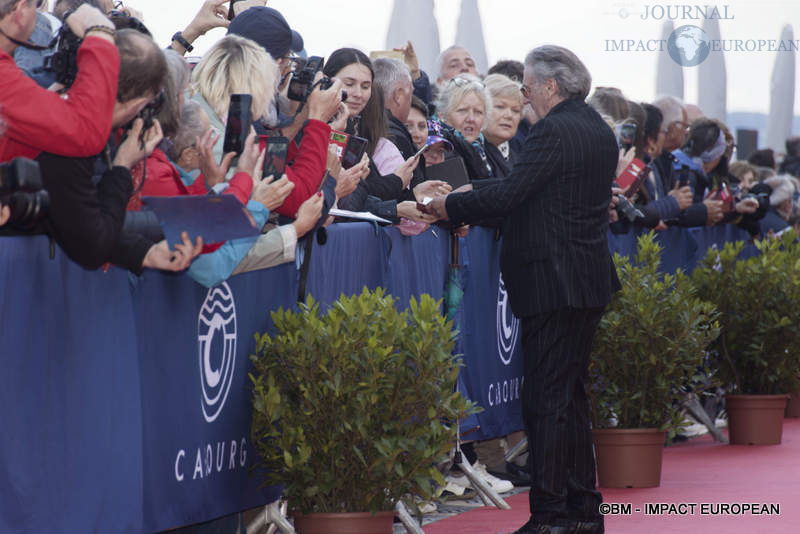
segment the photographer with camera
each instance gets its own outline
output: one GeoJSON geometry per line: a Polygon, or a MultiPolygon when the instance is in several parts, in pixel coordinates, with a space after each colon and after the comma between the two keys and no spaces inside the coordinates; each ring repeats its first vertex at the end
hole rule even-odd
{"type": "Polygon", "coordinates": [[[89,157],[101,151],[109,136],[119,73],[119,53],[114,45],[114,25],[96,8],[84,4],[67,18],[66,24],[76,36],[83,38],[78,54],[79,74],[65,97],[42,88],[24,74],[13,61],[12,55],[19,46],[28,47],[32,46],[28,41],[33,32],[37,15],[35,0],[0,0],[0,110],[7,127],[0,141],[0,161],[8,161],[18,156],[34,158],[42,151],[69,157],[89,157]]]}
{"type": "Polygon", "coordinates": [[[134,30],[121,30],[115,33],[119,58],[119,85],[110,115],[110,124],[117,132],[134,121],[116,148],[113,137],[101,154],[83,158],[71,158],[44,152],[38,157],[45,189],[50,193],[51,205],[47,218],[34,229],[51,235],[71,259],[87,269],[95,269],[107,262],[118,264],[137,274],[147,267],[176,271],[185,269],[202,248],[201,239],[192,244],[186,235],[172,252],[165,241],[155,243],[137,234],[121,231],[128,201],[134,191],[130,170],[151,154],[164,136],[157,120],[146,129],[144,119],[136,116],[161,93],[165,82],[166,62],[163,53],[151,38],[134,30]]]}

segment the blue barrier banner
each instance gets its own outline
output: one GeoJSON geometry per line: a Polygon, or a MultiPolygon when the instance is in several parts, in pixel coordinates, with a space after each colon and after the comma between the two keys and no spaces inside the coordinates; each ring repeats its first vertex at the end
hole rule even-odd
{"type": "Polygon", "coordinates": [[[398,309],[406,309],[412,295],[418,299],[420,295],[427,294],[437,300],[442,299],[445,285],[445,278],[450,260],[450,233],[441,229],[430,229],[414,237],[404,236],[396,228],[391,227],[384,229],[390,240],[389,272],[388,279],[384,286],[388,292],[397,298],[398,309]]]}
{"type": "Polygon", "coordinates": [[[128,274],[116,268],[106,273],[84,271],[57,249],[54,261],[49,258],[49,240],[44,237],[0,239],[0,402],[3,428],[0,434],[0,532],[141,532],[143,528],[143,471],[141,429],[142,405],[140,396],[137,348],[128,274]]]}
{"type": "Polygon", "coordinates": [[[296,271],[293,263],[239,276],[209,290],[200,286],[187,277],[146,272],[134,294],[136,309],[136,328],[140,350],[142,409],[147,415],[143,427],[144,461],[144,527],[149,532],[195,523],[272,502],[280,497],[280,488],[272,487],[261,490],[253,468],[257,460],[250,434],[250,355],[255,353],[254,332],[264,333],[273,327],[269,311],[295,306],[297,292],[296,271]]]}
{"type": "MultiPolygon", "coordinates": [[[[478,227],[472,229],[466,239],[460,239],[461,279],[465,292],[462,311],[463,323],[461,327],[465,366],[460,377],[464,387],[461,392],[485,410],[477,415],[479,427],[477,431],[466,434],[465,438],[471,440],[487,439],[505,435],[523,428],[521,416],[521,396],[524,376],[521,331],[521,322],[512,314],[501,275],[498,261],[501,242],[495,238],[496,230],[478,227]]],[[[471,429],[465,423],[462,428],[465,432],[471,429]]]]}
{"type": "MultiPolygon", "coordinates": [[[[323,246],[314,241],[312,252],[306,290],[316,301],[320,302],[322,311],[342,294],[352,295],[361,293],[364,286],[373,289],[383,286],[387,275],[389,246],[389,241],[385,232],[375,224],[365,223],[344,223],[327,227],[327,241],[323,246]]],[[[303,249],[302,243],[297,249],[303,249]]]]}
{"type": "MultiPolygon", "coordinates": [[[[48,238],[0,238],[0,400],[4,432],[0,433],[0,532],[152,532],[205,521],[277,500],[280,488],[260,488],[253,467],[257,461],[250,435],[250,354],[254,353],[254,334],[272,329],[269,311],[296,306],[298,275],[295,263],[237,276],[209,291],[185,276],[148,271],[139,279],[113,266],[108,272],[87,272],[70,261],[57,247],[52,260],[48,238]]],[[[455,313],[465,365],[458,382],[462,392],[485,410],[461,424],[468,440],[493,438],[521,429],[522,347],[520,323],[512,315],[499,270],[500,243],[492,229],[473,228],[466,239],[459,239],[460,261],[455,272],[464,297],[455,313]]],[[[365,222],[331,226],[326,245],[313,245],[307,289],[325,307],[343,294],[359,294],[363,287],[385,287],[403,309],[411,296],[426,293],[442,299],[450,276],[450,235],[437,227],[412,238],[365,222]]],[[[710,247],[749,237],[731,225],[687,230],[673,229],[656,234],[664,249],[662,270],[692,269],[710,247]]],[[[635,251],[636,235],[609,236],[609,248],[631,257],[635,251]]],[[[756,253],[750,244],[742,255],[756,253]]]]}

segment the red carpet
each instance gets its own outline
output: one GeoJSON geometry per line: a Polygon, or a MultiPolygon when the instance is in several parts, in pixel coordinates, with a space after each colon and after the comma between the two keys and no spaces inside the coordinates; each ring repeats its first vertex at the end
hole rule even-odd
{"type": "MultiPolygon", "coordinates": [[[[743,533],[766,534],[800,534],[800,419],[786,419],[784,425],[782,444],[777,446],[733,446],[714,443],[708,435],[664,450],[661,487],[646,489],[602,489],[605,503],[631,504],[631,515],[606,517],[606,532],[613,534],[730,534],[743,533]],[[718,503],[778,504],[780,515],[701,515],[702,503],[718,508],[718,503]],[[693,516],[687,508],[688,515],[644,515],[644,503],[697,504],[693,516]]],[[[529,517],[527,492],[507,499],[513,510],[501,511],[494,508],[481,508],[424,526],[425,534],[488,534],[511,532],[523,524],[529,517]]]]}

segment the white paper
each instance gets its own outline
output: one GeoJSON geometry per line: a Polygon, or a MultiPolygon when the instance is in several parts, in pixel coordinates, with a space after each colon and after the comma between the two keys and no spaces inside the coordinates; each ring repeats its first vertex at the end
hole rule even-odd
{"type": "Polygon", "coordinates": [[[392,222],[383,218],[377,216],[369,212],[356,212],[334,208],[329,211],[329,215],[339,217],[344,217],[354,219],[377,222],[387,224],[392,224],[392,222]]]}

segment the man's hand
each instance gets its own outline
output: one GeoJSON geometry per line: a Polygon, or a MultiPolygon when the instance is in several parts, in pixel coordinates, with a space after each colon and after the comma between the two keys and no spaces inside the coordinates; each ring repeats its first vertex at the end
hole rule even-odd
{"type": "MultiPolygon", "coordinates": [[[[307,106],[309,110],[308,118],[319,120],[326,123],[339,111],[339,107],[341,103],[342,89],[342,82],[337,79],[333,79],[333,85],[329,88],[323,91],[318,85],[309,96],[307,102],[307,106]]],[[[318,73],[317,80],[321,77],[321,73],[318,73]]]]}
{"type": "Polygon", "coordinates": [[[434,215],[435,220],[449,220],[449,216],[446,209],[446,200],[447,196],[436,196],[430,203],[425,206],[424,211],[428,214],[434,215]]]}
{"type": "Polygon", "coordinates": [[[321,216],[324,202],[324,197],[322,193],[318,192],[305,201],[300,207],[296,216],[296,220],[293,223],[298,239],[312,230],[321,216]]]}
{"type": "MultiPolygon", "coordinates": [[[[85,35],[87,29],[93,26],[103,26],[115,31],[115,26],[106,16],[102,11],[88,4],[83,4],[66,19],[66,23],[70,29],[77,37],[82,39],[85,35]]],[[[114,37],[104,32],[98,31],[91,34],[103,38],[114,44],[114,37]]]]}
{"type": "Polygon", "coordinates": [[[736,212],[743,214],[753,214],[758,210],[759,206],[759,202],[754,198],[746,198],[736,203],[735,208],[736,212]]]}
{"type": "Polygon", "coordinates": [[[267,209],[271,212],[280,207],[292,192],[295,186],[293,182],[289,181],[288,177],[285,175],[279,180],[273,181],[274,177],[271,175],[254,186],[252,196],[252,200],[262,203],[267,209]]]}
{"type": "Polygon", "coordinates": [[[210,128],[203,137],[196,138],[196,144],[199,158],[199,166],[205,180],[206,184],[209,189],[221,182],[225,181],[227,173],[236,154],[234,151],[224,155],[221,162],[217,163],[214,156],[213,149],[221,136],[215,133],[210,128]]]}
{"type": "Polygon", "coordinates": [[[608,210],[608,214],[609,222],[612,223],[618,222],[619,218],[619,214],[616,210],[616,207],[619,201],[618,196],[624,193],[624,190],[620,188],[612,186],[611,190],[612,194],[608,210]]]}
{"type": "MultiPolygon", "coordinates": [[[[194,42],[197,38],[205,34],[212,29],[219,27],[226,27],[230,24],[227,18],[228,9],[222,6],[228,2],[228,0],[206,0],[194,18],[185,29],[181,32],[184,39],[190,44],[194,42]]],[[[170,46],[172,49],[181,54],[186,54],[186,49],[175,41],[173,41],[170,46]]]]}
{"type": "Polygon", "coordinates": [[[693,200],[693,196],[691,188],[687,185],[681,186],[680,182],[676,182],[675,188],[671,191],[670,191],[669,195],[673,197],[677,200],[679,207],[680,211],[683,211],[691,205],[693,200]]]}
{"type": "Polygon", "coordinates": [[[453,232],[459,237],[466,238],[469,232],[470,227],[469,225],[465,225],[455,229],[453,232]]]}
{"type": "Polygon", "coordinates": [[[415,221],[431,224],[439,220],[439,217],[427,210],[424,212],[419,210],[416,202],[410,201],[405,201],[397,204],[397,216],[406,218],[415,221]]]}
{"type": "Polygon", "coordinates": [[[193,245],[186,232],[181,233],[182,243],[176,244],[174,252],[170,250],[166,241],[164,240],[152,246],[147,253],[143,262],[143,267],[177,272],[187,269],[194,258],[198,256],[202,250],[203,245],[203,241],[201,237],[197,237],[196,241],[193,245]]]}
{"type": "Polygon", "coordinates": [[[413,177],[413,173],[419,163],[420,159],[419,155],[416,155],[409,158],[402,164],[394,170],[394,174],[400,178],[403,184],[403,188],[408,187],[413,177]]]}
{"type": "Polygon", "coordinates": [[[398,51],[403,53],[405,63],[409,68],[413,81],[417,80],[421,75],[418,59],[412,44],[411,41],[407,41],[406,45],[398,48],[394,48],[394,51],[398,51]]]}
{"type": "Polygon", "coordinates": [[[0,226],[2,226],[6,224],[10,218],[10,207],[8,206],[2,206],[0,203],[0,226]]]}
{"type": "Polygon", "coordinates": [[[432,198],[439,195],[446,195],[452,191],[452,187],[447,182],[436,180],[428,180],[417,185],[413,190],[414,196],[418,202],[423,201],[425,197],[430,197],[432,198]]]}
{"type": "Polygon", "coordinates": [[[707,218],[706,225],[711,226],[716,224],[722,219],[724,215],[722,210],[723,202],[718,200],[714,200],[709,198],[705,200],[704,199],[703,203],[706,207],[707,211],[707,218]]]}
{"type": "Polygon", "coordinates": [[[124,167],[130,170],[143,160],[151,156],[153,152],[163,138],[163,133],[159,121],[155,120],[152,127],[145,132],[143,138],[141,134],[144,123],[141,118],[136,118],[132,128],[127,132],[127,136],[118,149],[114,159],[112,165],[124,167]]]}

